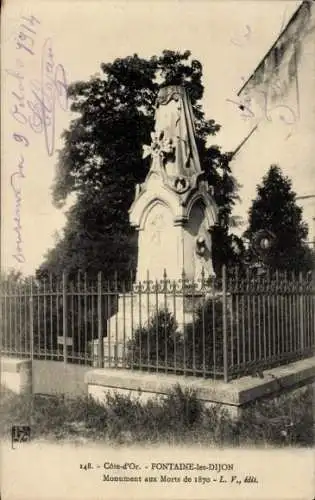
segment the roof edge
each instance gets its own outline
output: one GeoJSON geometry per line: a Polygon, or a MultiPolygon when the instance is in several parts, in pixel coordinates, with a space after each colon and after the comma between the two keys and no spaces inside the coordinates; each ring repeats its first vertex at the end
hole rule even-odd
{"type": "Polygon", "coordinates": [[[301,3],[293,13],[288,21],[285,26],[280,33],[268,51],[263,57],[255,68],[245,82],[237,93],[238,97],[244,89],[257,71],[261,65],[270,54],[277,44],[291,23],[295,20],[298,15],[300,11],[304,6],[305,5],[309,3],[309,0],[302,0],[302,2],[301,3]]]}

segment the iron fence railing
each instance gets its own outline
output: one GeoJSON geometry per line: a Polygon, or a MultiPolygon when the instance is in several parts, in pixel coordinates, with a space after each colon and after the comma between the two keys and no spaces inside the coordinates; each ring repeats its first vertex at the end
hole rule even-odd
{"type": "Polygon", "coordinates": [[[116,280],[111,282],[103,280],[101,272],[94,280],[82,274],[69,281],[65,273],[61,278],[51,277],[43,281],[14,279],[2,280],[0,291],[1,350],[2,354],[103,367],[111,367],[217,378],[222,377],[225,381],[246,374],[254,374],[266,368],[310,356],[314,353],[315,321],[314,275],[280,273],[257,275],[223,268],[222,276],[209,280],[202,278],[197,282],[186,280],[184,273],[181,280],[169,280],[166,275],[159,281],[146,280],[140,283],[120,283],[116,280]]]}

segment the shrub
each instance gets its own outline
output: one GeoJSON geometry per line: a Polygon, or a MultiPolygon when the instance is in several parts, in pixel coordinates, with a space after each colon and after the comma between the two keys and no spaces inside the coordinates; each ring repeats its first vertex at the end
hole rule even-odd
{"type": "Polygon", "coordinates": [[[156,369],[156,367],[165,367],[169,364],[173,366],[175,362],[180,360],[181,356],[181,351],[180,347],[182,342],[182,336],[177,330],[178,326],[174,317],[167,309],[158,311],[156,315],[150,318],[147,326],[140,327],[135,331],[134,336],[127,344],[127,362],[134,367],[140,367],[144,365],[151,367],[151,369],[156,369]]]}
{"type": "Polygon", "coordinates": [[[185,332],[185,344],[187,367],[191,369],[202,370],[209,370],[215,373],[223,370],[223,326],[222,303],[220,299],[208,299],[198,309],[196,314],[195,321],[191,324],[187,325],[185,332]]]}
{"type": "Polygon", "coordinates": [[[189,429],[196,424],[200,422],[203,410],[203,407],[201,403],[197,398],[196,392],[190,389],[182,390],[178,383],[169,393],[167,397],[161,402],[163,415],[165,415],[168,421],[168,425],[173,429],[189,429]]]}

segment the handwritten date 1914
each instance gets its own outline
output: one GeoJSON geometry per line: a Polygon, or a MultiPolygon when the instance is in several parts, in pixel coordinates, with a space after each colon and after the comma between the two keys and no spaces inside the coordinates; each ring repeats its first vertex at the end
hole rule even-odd
{"type": "Polygon", "coordinates": [[[40,22],[34,15],[27,17],[23,16],[21,19],[21,22],[19,26],[19,31],[17,37],[16,48],[22,52],[25,52],[31,55],[34,55],[34,48],[35,40],[34,36],[35,36],[37,32],[37,28],[40,22]]]}

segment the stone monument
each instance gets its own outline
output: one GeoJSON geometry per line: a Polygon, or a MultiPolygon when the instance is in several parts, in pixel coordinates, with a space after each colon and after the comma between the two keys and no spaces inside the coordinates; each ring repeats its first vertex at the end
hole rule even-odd
{"type": "MultiPolygon", "coordinates": [[[[150,156],[151,166],[144,183],[137,186],[135,198],[129,211],[130,223],[138,232],[138,251],[137,282],[160,282],[165,275],[170,281],[182,279],[183,269],[187,280],[196,281],[214,276],[211,246],[211,230],[217,221],[217,208],[201,167],[196,143],[193,112],[187,91],[183,86],[167,86],[160,89],[156,102],[155,129],[151,134],[152,144],[143,146],[143,158],[150,156]]],[[[118,313],[108,321],[108,334],[112,341],[130,338],[132,332],[139,324],[139,310],[142,326],[156,310],[156,303],[150,309],[145,302],[139,306],[139,296],[135,293],[133,297],[124,296],[119,298],[118,313]],[[131,326],[129,319],[133,317],[131,326]]],[[[181,321],[184,296],[176,297],[177,320],[181,321]]]]}
{"type": "Polygon", "coordinates": [[[151,280],[161,280],[165,271],[169,279],[181,279],[183,270],[189,280],[199,280],[203,268],[206,279],[214,275],[211,248],[211,230],[217,220],[217,209],[200,163],[195,138],[194,118],[191,104],[185,88],[181,86],[168,86],[160,89],[156,102],[155,129],[151,134],[152,144],[143,146],[143,157],[151,156],[151,168],[144,183],[137,187],[136,197],[130,209],[130,223],[139,231],[138,246],[139,250],[137,276],[138,281],[147,280],[148,271],[151,280]]]}

